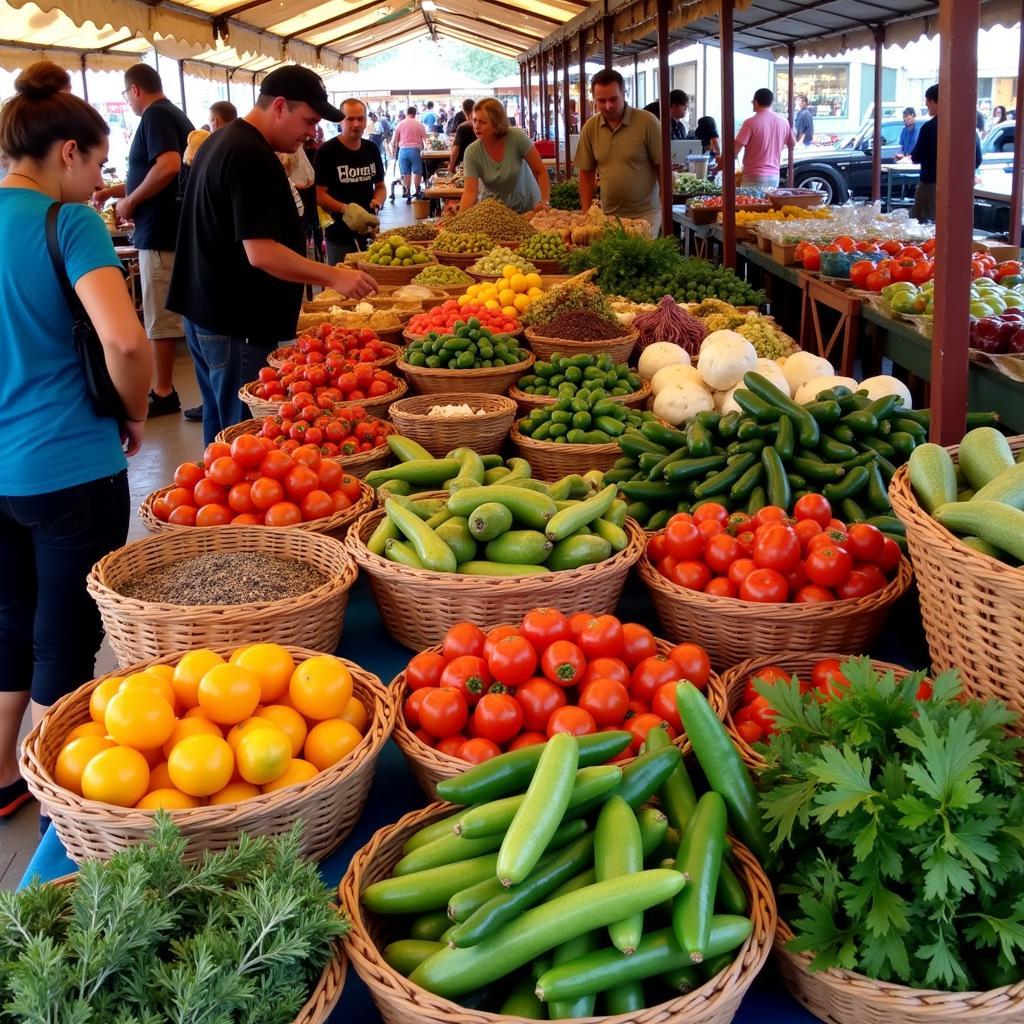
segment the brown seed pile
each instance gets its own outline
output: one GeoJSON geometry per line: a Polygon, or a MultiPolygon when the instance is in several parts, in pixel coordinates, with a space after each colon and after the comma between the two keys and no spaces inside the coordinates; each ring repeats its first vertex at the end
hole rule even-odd
{"type": "Polygon", "coordinates": [[[481,233],[500,241],[522,241],[537,232],[529,221],[493,197],[489,197],[466,210],[443,222],[445,231],[481,233]]]}
{"type": "Polygon", "coordinates": [[[281,600],[301,596],[326,583],[328,578],[322,571],[301,562],[282,559],[255,552],[236,552],[207,554],[173,563],[131,579],[122,584],[119,591],[123,596],[141,601],[190,606],[217,605],[240,605],[281,600]]]}
{"type": "Polygon", "coordinates": [[[560,338],[583,341],[604,340],[622,337],[628,331],[619,323],[610,321],[600,315],[587,311],[566,311],[544,325],[533,328],[536,334],[543,337],[560,338]]]}

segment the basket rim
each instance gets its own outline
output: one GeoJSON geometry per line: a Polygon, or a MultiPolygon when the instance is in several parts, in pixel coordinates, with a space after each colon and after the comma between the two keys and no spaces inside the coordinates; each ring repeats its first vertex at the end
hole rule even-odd
{"type": "MultiPolygon", "coordinates": [[[[391,396],[402,397],[408,389],[406,382],[397,376],[397,387],[384,395],[372,397],[356,401],[343,401],[334,403],[335,408],[348,408],[356,406],[361,406],[370,410],[380,407],[381,403],[397,400],[391,396]]],[[[245,383],[239,390],[239,397],[243,402],[251,407],[253,403],[260,403],[269,405],[278,406],[290,400],[288,396],[275,396],[271,398],[259,398],[250,390],[261,383],[259,380],[245,383]]]]}
{"type": "MultiPolygon", "coordinates": [[[[510,397],[482,392],[476,393],[472,392],[460,393],[454,392],[451,396],[452,400],[459,399],[458,404],[466,404],[472,406],[484,399],[498,403],[500,407],[496,409],[486,410],[484,416],[474,415],[470,417],[446,419],[445,422],[478,423],[493,418],[515,415],[516,411],[515,403],[510,397]]],[[[388,411],[393,421],[396,414],[420,425],[438,422],[437,418],[431,418],[425,413],[415,412],[403,407],[403,403],[419,402],[428,406],[443,404],[442,400],[446,397],[443,393],[408,396],[395,402],[388,411]]]]}
{"type": "Polygon", "coordinates": [[[410,379],[420,376],[434,379],[454,374],[464,378],[471,374],[477,375],[476,379],[485,379],[514,373],[521,374],[535,363],[536,358],[531,351],[526,359],[518,363],[497,367],[474,368],[463,370],[447,368],[418,367],[405,362],[400,355],[395,367],[410,379]]]}
{"type": "MultiPolygon", "coordinates": [[[[557,397],[535,395],[521,390],[517,385],[513,385],[508,392],[508,397],[522,403],[535,403],[544,405],[556,403],[557,397]]],[[[641,388],[626,395],[615,396],[611,395],[606,396],[611,400],[622,403],[642,402],[651,396],[650,381],[643,381],[641,388]]]]}
{"type": "Polygon", "coordinates": [[[569,347],[575,347],[586,346],[591,348],[602,345],[608,346],[617,345],[624,345],[628,341],[632,339],[634,343],[639,339],[639,332],[632,329],[617,337],[606,339],[568,339],[538,334],[534,328],[529,326],[524,328],[524,336],[528,342],[535,340],[546,345],[553,345],[563,344],[569,347]]]}
{"type": "Polygon", "coordinates": [[[520,433],[517,422],[512,425],[509,436],[512,442],[526,451],[533,451],[539,453],[555,452],[581,453],[586,452],[607,455],[619,450],[617,441],[599,444],[561,444],[551,441],[538,441],[520,433]]]}

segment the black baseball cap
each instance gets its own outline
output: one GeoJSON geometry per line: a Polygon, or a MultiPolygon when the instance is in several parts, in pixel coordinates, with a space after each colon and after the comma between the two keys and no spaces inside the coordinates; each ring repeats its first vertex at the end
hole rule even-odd
{"type": "Polygon", "coordinates": [[[329,103],[327,92],[321,79],[315,72],[299,65],[289,65],[273,70],[261,83],[260,94],[275,97],[280,97],[293,102],[305,102],[322,118],[332,122],[340,122],[344,115],[340,110],[329,103]]]}

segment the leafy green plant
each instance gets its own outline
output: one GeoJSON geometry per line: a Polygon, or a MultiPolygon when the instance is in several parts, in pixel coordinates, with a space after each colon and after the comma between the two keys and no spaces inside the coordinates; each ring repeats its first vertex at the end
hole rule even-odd
{"type": "Polygon", "coordinates": [[[949,671],[935,677],[930,699],[915,699],[924,673],[914,673],[897,683],[891,670],[879,675],[865,657],[847,662],[841,669],[850,686],[825,700],[816,692],[801,696],[798,683],[756,684],[774,708],[777,731],[767,746],[761,805],[772,840],[774,876],[785,901],[784,913],[797,934],[789,949],[814,954],[812,969],[838,967],[913,986],[953,990],[990,989],[1024,977],[1024,797],[1020,757],[1023,744],[1004,732],[1015,716],[995,701],[961,700],[958,674],[949,671]]]}
{"type": "Polygon", "coordinates": [[[57,886],[35,883],[18,892],[0,892],[0,1021],[39,1024],[287,1024],[296,1017],[349,923],[335,910],[314,866],[300,856],[300,826],[275,839],[241,837],[237,846],[205,857],[197,864],[184,864],[185,842],[168,815],[158,813],[153,834],[146,843],[117,854],[109,862],[85,862],[72,885],[57,886]]]}

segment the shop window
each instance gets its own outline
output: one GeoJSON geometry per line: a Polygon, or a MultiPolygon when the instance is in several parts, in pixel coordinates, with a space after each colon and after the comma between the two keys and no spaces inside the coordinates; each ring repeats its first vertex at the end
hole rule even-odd
{"type": "MultiPolygon", "coordinates": [[[[835,118],[844,119],[849,117],[849,101],[850,69],[848,64],[821,64],[794,68],[794,96],[807,95],[811,111],[815,118],[835,118]]],[[[788,90],[788,69],[775,67],[775,110],[785,116],[788,90]]]]}

